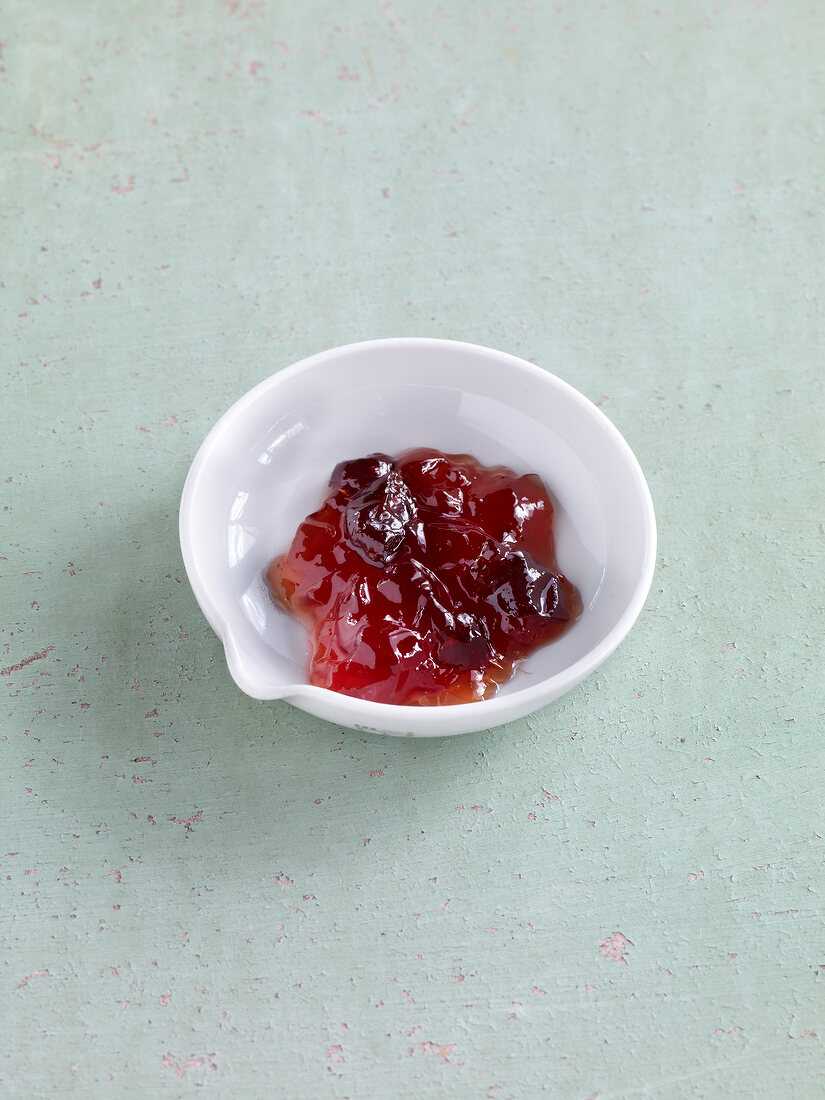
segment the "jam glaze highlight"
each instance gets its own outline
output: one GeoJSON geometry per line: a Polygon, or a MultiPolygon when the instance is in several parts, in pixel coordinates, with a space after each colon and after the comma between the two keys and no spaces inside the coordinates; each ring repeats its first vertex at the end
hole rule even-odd
{"type": "Polygon", "coordinates": [[[408,705],[440,705],[489,699],[525,657],[557,637],[580,616],[582,604],[577,588],[557,569],[552,526],[553,510],[547,490],[536,474],[518,475],[504,466],[484,467],[469,455],[452,455],[419,447],[393,458],[381,453],[341,463],[333,470],[324,504],[301,523],[288,551],[270,563],[264,576],[273,601],[302,619],[311,639],[310,683],[371,701],[408,705]]]}

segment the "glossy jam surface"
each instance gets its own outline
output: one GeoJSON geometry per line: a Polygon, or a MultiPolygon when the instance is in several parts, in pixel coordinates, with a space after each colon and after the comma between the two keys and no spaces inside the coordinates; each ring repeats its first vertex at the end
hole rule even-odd
{"type": "Polygon", "coordinates": [[[555,559],[550,498],[537,474],[519,476],[506,467],[482,467],[474,458],[421,448],[393,457],[381,453],[339,464],[333,472],[324,504],[301,524],[288,551],[269,565],[265,577],[273,600],[302,619],[311,637],[310,683],[350,695],[383,703],[431,705],[466,702],[487,698],[512,675],[515,664],[562,633],[581,613],[581,600],[575,587],[558,570],[555,559]]]}

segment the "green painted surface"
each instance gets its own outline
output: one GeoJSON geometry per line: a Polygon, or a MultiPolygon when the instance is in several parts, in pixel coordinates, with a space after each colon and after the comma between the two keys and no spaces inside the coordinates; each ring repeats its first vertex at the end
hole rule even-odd
{"type": "Polygon", "coordinates": [[[3,541],[3,904],[1,1072],[3,1095],[305,1097],[815,1098],[825,1094],[823,555],[822,303],[825,196],[825,11],[819,3],[576,4],[179,2],[81,3],[13,0],[6,5],[2,61],[3,541]],[[648,605],[627,641],[599,673],[556,705],[508,728],[444,742],[415,743],[347,734],[282,705],[258,705],[235,689],[181,571],[175,516],[184,475],[202,437],[231,401],[275,368],[353,338],[435,334],[492,345],[552,368],[602,405],[633,446],[650,480],[660,525],[660,560],[648,605]]]}

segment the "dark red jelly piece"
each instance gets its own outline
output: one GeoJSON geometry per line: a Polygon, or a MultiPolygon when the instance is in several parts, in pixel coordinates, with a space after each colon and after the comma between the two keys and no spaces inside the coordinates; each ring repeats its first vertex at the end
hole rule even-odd
{"type": "Polygon", "coordinates": [[[558,569],[555,559],[551,504],[546,488],[535,474],[519,476],[506,467],[483,468],[474,458],[419,448],[394,458],[380,453],[337,465],[324,504],[301,524],[288,551],[268,566],[265,577],[273,599],[304,621],[312,641],[310,683],[379,702],[432,705],[487,699],[511,675],[516,663],[563,632],[581,613],[580,593],[558,569]]]}
{"type": "Polygon", "coordinates": [[[350,544],[368,564],[380,566],[388,565],[399,551],[416,516],[416,506],[409,489],[397,471],[391,468],[387,474],[378,476],[373,483],[358,491],[347,501],[345,509],[347,538],[350,544]]]}

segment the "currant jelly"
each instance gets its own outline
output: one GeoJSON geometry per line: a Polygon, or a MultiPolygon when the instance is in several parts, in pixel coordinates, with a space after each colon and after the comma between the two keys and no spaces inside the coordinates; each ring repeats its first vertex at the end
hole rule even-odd
{"type": "Polygon", "coordinates": [[[552,506],[547,489],[536,474],[519,475],[504,466],[485,467],[473,458],[420,447],[393,458],[383,453],[340,463],[332,473],[325,502],[301,523],[288,551],[270,563],[264,575],[272,600],[302,620],[311,639],[310,683],[367,700],[406,705],[437,705],[477,701],[491,696],[523,659],[561,634],[580,616],[582,605],[578,590],[559,570],[555,557],[552,506]]]}

